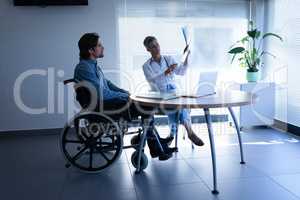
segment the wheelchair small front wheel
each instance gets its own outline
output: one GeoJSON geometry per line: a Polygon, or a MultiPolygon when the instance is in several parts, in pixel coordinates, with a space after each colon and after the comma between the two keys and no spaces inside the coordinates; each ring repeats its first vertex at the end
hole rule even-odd
{"type": "MultiPolygon", "coordinates": [[[[148,159],[144,152],[141,152],[140,170],[143,170],[147,168],[148,164],[148,159]]],[[[134,167],[137,168],[138,164],[138,151],[135,151],[131,156],[131,162],[134,167]]]]}

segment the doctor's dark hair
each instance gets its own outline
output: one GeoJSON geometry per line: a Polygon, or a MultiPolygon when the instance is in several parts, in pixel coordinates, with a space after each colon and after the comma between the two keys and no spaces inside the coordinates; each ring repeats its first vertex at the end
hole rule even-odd
{"type": "Polygon", "coordinates": [[[150,48],[152,42],[156,40],[158,40],[153,36],[147,36],[144,40],[144,42],[143,43],[146,48],[150,48]]]}
{"type": "Polygon", "coordinates": [[[99,39],[99,35],[96,33],[85,33],[80,39],[78,42],[78,46],[80,51],[80,54],[79,52],[80,59],[89,59],[90,55],[89,50],[97,46],[98,41],[99,39]]]}

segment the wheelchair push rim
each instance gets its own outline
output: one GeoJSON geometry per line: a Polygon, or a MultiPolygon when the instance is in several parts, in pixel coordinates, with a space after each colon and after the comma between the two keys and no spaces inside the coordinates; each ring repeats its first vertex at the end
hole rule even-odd
{"type": "Polygon", "coordinates": [[[122,152],[123,142],[122,134],[117,123],[107,116],[94,112],[88,112],[84,113],[81,113],[75,116],[70,122],[66,124],[61,134],[60,141],[60,146],[64,157],[69,164],[84,172],[91,173],[96,173],[112,165],[114,162],[118,160],[122,152]]]}

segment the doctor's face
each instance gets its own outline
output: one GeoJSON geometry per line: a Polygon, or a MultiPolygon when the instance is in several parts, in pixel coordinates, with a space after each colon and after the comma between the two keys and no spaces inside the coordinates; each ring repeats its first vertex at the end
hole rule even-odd
{"type": "Polygon", "coordinates": [[[160,54],[160,46],[158,42],[156,41],[158,40],[153,40],[153,42],[149,44],[148,48],[147,46],[147,51],[151,53],[152,56],[155,56],[160,54]]]}

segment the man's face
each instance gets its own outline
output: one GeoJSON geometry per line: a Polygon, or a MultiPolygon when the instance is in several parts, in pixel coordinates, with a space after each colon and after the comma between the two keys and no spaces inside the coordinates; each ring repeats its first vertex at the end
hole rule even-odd
{"type": "Polygon", "coordinates": [[[149,45],[147,48],[147,51],[151,53],[153,57],[154,56],[159,55],[160,53],[160,46],[157,40],[153,40],[149,45]]]}
{"type": "Polygon", "coordinates": [[[101,42],[102,41],[98,41],[97,45],[90,51],[91,55],[96,58],[103,58],[104,56],[104,48],[101,42]]]}

